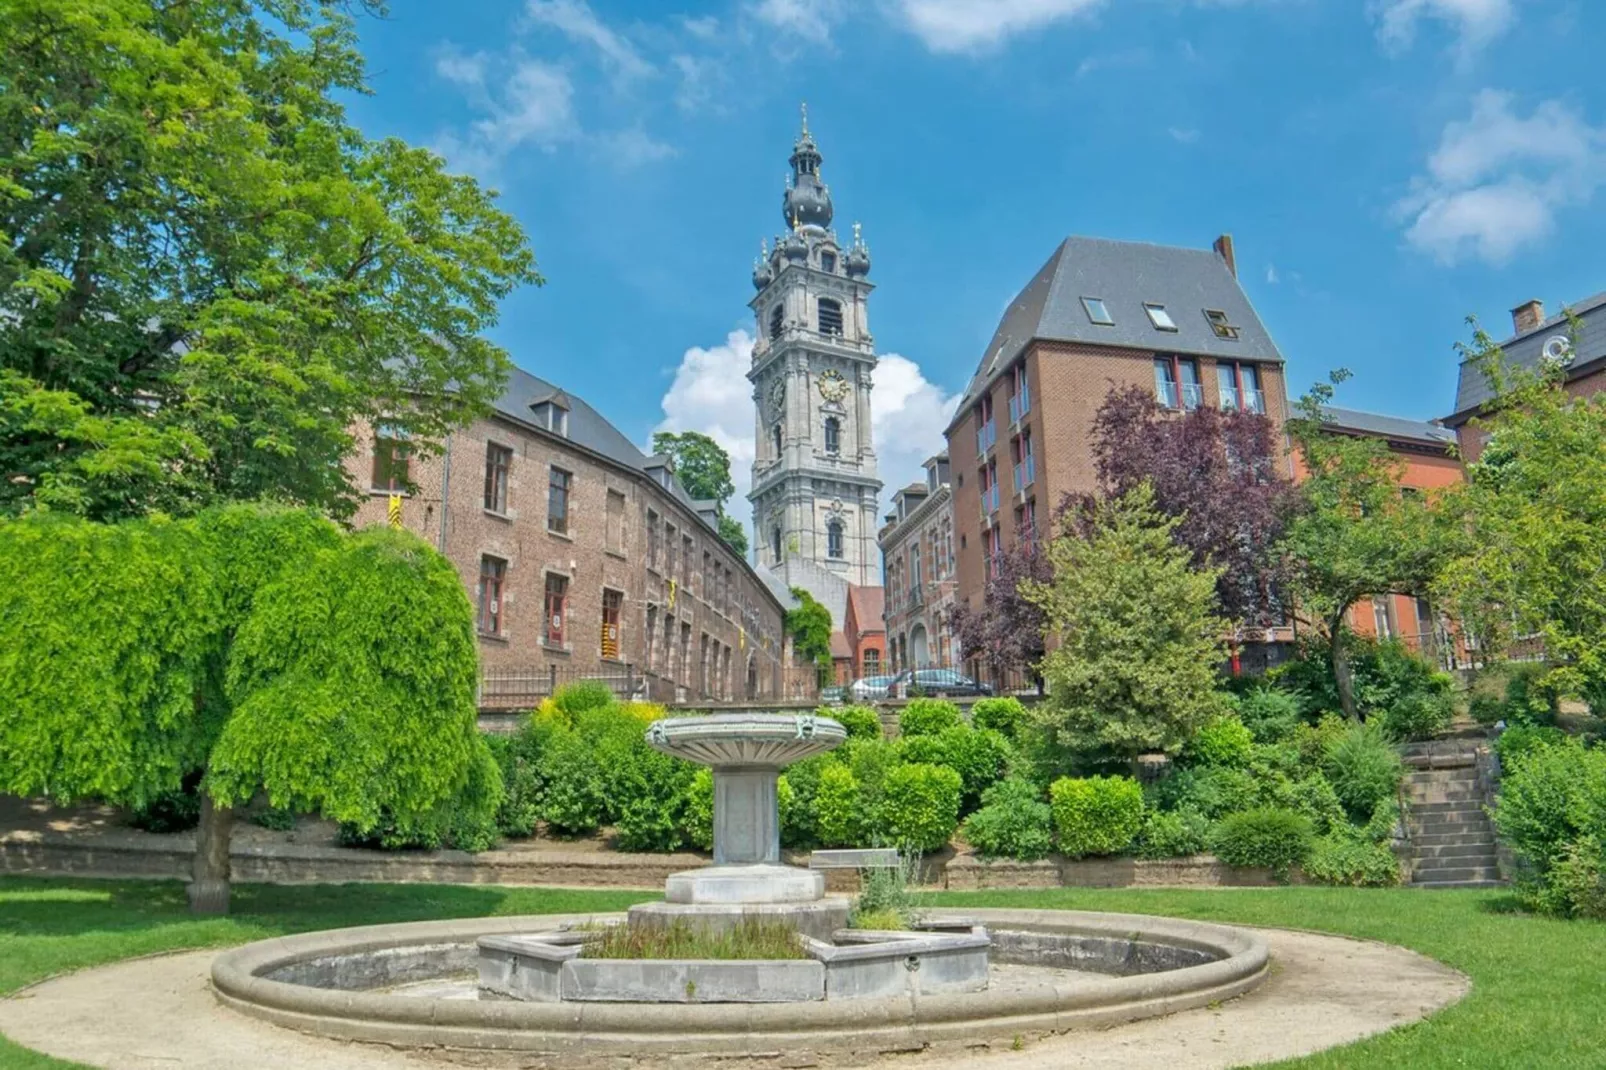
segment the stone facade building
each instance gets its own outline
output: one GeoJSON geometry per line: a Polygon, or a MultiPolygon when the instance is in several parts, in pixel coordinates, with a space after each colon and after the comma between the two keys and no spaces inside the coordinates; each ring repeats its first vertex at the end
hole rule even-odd
{"type": "Polygon", "coordinates": [[[870,256],[856,225],[853,246],[843,249],[831,227],[834,212],[830,191],[821,178],[822,157],[808,128],[806,118],[790,159],[792,174],[782,202],[788,232],[766,248],[753,273],[757,335],[748,376],[754,388],[756,452],[750,497],[758,565],[779,577],[782,587],[803,587],[829,609],[838,630],[845,619],[848,586],[872,586],[879,582],[875,535],[879,481],[871,425],[871,378],[877,359],[868,320],[870,256]]]}
{"type": "Polygon", "coordinates": [[[1047,535],[1053,512],[1066,494],[1092,492],[1097,486],[1091,431],[1095,415],[1111,390],[1137,384],[1154,390],[1161,405],[1179,412],[1203,405],[1238,408],[1265,414],[1280,426],[1288,414],[1283,357],[1238,282],[1231,238],[1225,235],[1205,250],[1077,237],[1068,238],[1009,306],[946,432],[951,468],[958,601],[977,609],[993,562],[1009,547],[1047,535]]]}
{"type": "Polygon", "coordinates": [[[449,436],[439,457],[414,457],[382,427],[360,429],[359,451],[348,462],[355,478],[373,491],[355,519],[358,524],[385,523],[392,494],[399,494],[401,523],[437,546],[456,565],[475,608],[487,704],[524,704],[573,679],[604,679],[618,690],[663,701],[710,702],[777,698],[813,687],[812,670],[793,670],[783,630],[784,596],[718,537],[711,503],[696,503],[685,493],[665,457],[647,457],[585,401],[527,373],[515,369],[492,414],[449,436]]]}
{"type": "Polygon", "coordinates": [[[884,560],[887,646],[891,670],[958,665],[960,658],[950,620],[957,588],[954,548],[954,520],[948,454],[941,453],[925,462],[926,482],[910,484],[897,493],[878,540],[884,560]]]}

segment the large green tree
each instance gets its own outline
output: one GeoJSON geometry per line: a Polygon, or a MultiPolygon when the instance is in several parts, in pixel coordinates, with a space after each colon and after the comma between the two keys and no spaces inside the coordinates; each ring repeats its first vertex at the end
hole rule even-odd
{"type": "Polygon", "coordinates": [[[261,790],[272,803],[371,828],[385,811],[406,820],[449,801],[489,811],[501,791],[493,760],[476,730],[477,659],[471,608],[453,566],[411,534],[374,528],[351,536],[313,513],[237,505],[176,521],[158,518],[107,525],[43,512],[0,524],[0,792],[68,801],[91,797],[137,808],[201,773],[202,809],[190,898],[198,911],[226,911],[229,886],[229,841],[234,811],[261,790]]]}
{"type": "Polygon", "coordinates": [[[695,499],[717,502],[719,534],[737,553],[745,558],[749,545],[746,532],[741,523],[725,513],[725,505],[735,492],[728,453],[710,436],[695,431],[679,432],[656,432],[651,440],[654,453],[670,456],[674,462],[676,474],[686,491],[695,499]]]}
{"type": "Polygon", "coordinates": [[[829,608],[819,602],[804,588],[794,586],[790,592],[798,604],[786,611],[784,619],[784,631],[792,639],[795,656],[814,664],[822,681],[828,677],[832,667],[830,640],[834,627],[829,608]]]}
{"type": "Polygon", "coordinates": [[[1497,398],[1475,427],[1490,437],[1478,458],[1467,466],[1468,482],[1449,498],[1450,511],[1467,537],[1440,577],[1439,594],[1477,634],[1483,650],[1497,658],[1513,634],[1539,635],[1552,665],[1550,684],[1563,693],[1582,694],[1597,714],[1606,714],[1606,394],[1575,398],[1565,390],[1566,365],[1557,360],[1530,370],[1511,367],[1496,342],[1474,323],[1473,344],[1462,348],[1467,360],[1489,377],[1497,398]]]}
{"type": "Polygon", "coordinates": [[[307,0],[10,0],[0,6],[0,321],[0,514],[42,505],[106,520],[158,510],[181,515],[218,500],[271,497],[349,514],[356,496],[340,460],[350,452],[355,423],[383,421],[421,453],[490,402],[506,379],[507,355],[482,336],[496,321],[499,300],[521,283],[540,281],[522,230],[472,178],[447,174],[439,156],[394,139],[370,140],[348,122],[341,99],[365,90],[350,4],[307,0]]]}
{"type": "Polygon", "coordinates": [[[1342,711],[1353,720],[1360,717],[1347,647],[1346,614],[1353,605],[1370,597],[1393,594],[1425,596],[1443,564],[1454,533],[1431,494],[1408,492],[1402,487],[1403,463],[1381,440],[1327,430],[1324,414],[1334,395],[1334,387],[1349,377],[1341,370],[1327,383],[1319,383],[1295,404],[1298,415],[1286,425],[1306,475],[1298,484],[1296,502],[1280,545],[1297,611],[1314,623],[1327,646],[1342,711]]]}
{"type": "Polygon", "coordinates": [[[1165,517],[1157,508],[1152,487],[1143,481],[1123,496],[1081,506],[1065,519],[1046,551],[1053,575],[1049,582],[1024,581],[1021,592],[1042,608],[1049,634],[1057,641],[1041,662],[1049,693],[1032,714],[1060,748],[1079,761],[1130,760],[1145,752],[1177,753],[1200,726],[1224,709],[1216,687],[1228,626],[1215,607],[1219,569],[1194,569],[1190,552],[1173,538],[1179,519],[1165,517]]]}

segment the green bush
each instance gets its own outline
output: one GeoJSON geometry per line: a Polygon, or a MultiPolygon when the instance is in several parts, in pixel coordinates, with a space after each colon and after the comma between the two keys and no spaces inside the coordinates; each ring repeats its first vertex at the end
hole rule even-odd
{"type": "Polygon", "coordinates": [[[1052,849],[1052,812],[1035,784],[1020,778],[1009,778],[992,785],[982,794],[982,806],[965,821],[964,837],[981,855],[1029,861],[1044,858],[1052,849]]]}
{"type": "Polygon", "coordinates": [[[1026,720],[1026,711],[1024,705],[1014,697],[979,698],[971,708],[971,724],[978,729],[989,729],[999,732],[1009,739],[1015,739],[1026,720]]]}
{"type": "Polygon", "coordinates": [[[1062,778],[1051,784],[1050,797],[1055,828],[1061,852],[1071,857],[1118,854],[1130,846],[1141,827],[1143,810],[1142,790],[1135,780],[1123,777],[1092,777],[1088,778],[1062,778]]]}
{"type": "Polygon", "coordinates": [[[1258,743],[1276,743],[1290,738],[1301,724],[1299,700],[1296,696],[1275,688],[1259,685],[1243,693],[1238,700],[1239,717],[1258,743]]]}
{"type": "Polygon", "coordinates": [[[851,740],[835,752],[841,755],[842,760],[852,771],[860,786],[867,804],[872,805],[879,798],[885,779],[891,771],[908,762],[902,741],[866,740],[851,740]]]}
{"type": "Polygon", "coordinates": [[[860,786],[851,769],[841,764],[832,764],[820,770],[813,799],[813,815],[818,842],[827,849],[863,846],[865,838],[864,802],[860,786]]]}
{"type": "Polygon", "coordinates": [[[1380,802],[1395,796],[1404,771],[1402,761],[1379,726],[1373,724],[1351,725],[1343,734],[1328,740],[1322,768],[1349,814],[1357,820],[1363,820],[1371,814],[1380,802]]]}
{"type": "Polygon", "coordinates": [[[1313,725],[1302,725],[1295,731],[1292,741],[1299,754],[1301,763],[1309,768],[1316,769],[1323,765],[1329,745],[1349,731],[1352,723],[1337,714],[1328,714],[1313,725]]]}
{"type": "Polygon", "coordinates": [[[1549,671],[1547,666],[1537,663],[1515,663],[1505,668],[1506,679],[1503,710],[1503,717],[1509,725],[1554,725],[1558,714],[1560,695],[1545,683],[1549,671]]]}
{"type": "Polygon", "coordinates": [[[1302,867],[1304,873],[1313,880],[1326,884],[1357,887],[1386,887],[1398,884],[1401,878],[1398,860],[1390,847],[1338,831],[1316,839],[1302,867]]]}
{"type": "Polygon", "coordinates": [[[1233,768],[1242,768],[1248,765],[1253,755],[1254,738],[1250,731],[1237,717],[1229,715],[1216,718],[1204,725],[1185,748],[1187,760],[1197,765],[1233,768]]]}
{"type": "Polygon", "coordinates": [[[1192,808],[1172,811],[1151,811],[1145,814],[1143,826],[1138,836],[1135,851],[1138,857],[1148,859],[1160,859],[1191,856],[1202,852],[1208,847],[1210,820],[1192,808]]]}
{"type": "Polygon", "coordinates": [[[969,813],[979,805],[982,793],[1006,774],[1013,752],[1007,739],[995,730],[974,728],[962,724],[945,729],[938,735],[918,735],[900,740],[899,744],[903,758],[908,762],[941,765],[951,768],[960,774],[963,785],[962,813],[969,813]]]}
{"type": "Polygon", "coordinates": [[[1336,829],[1344,828],[1348,822],[1347,814],[1343,804],[1332,784],[1318,772],[1293,783],[1290,800],[1292,808],[1308,817],[1317,835],[1324,835],[1336,829]]]}
{"type": "Polygon", "coordinates": [[[885,774],[875,806],[873,832],[880,841],[910,852],[926,852],[938,849],[947,843],[957,829],[963,782],[958,773],[948,767],[915,763],[894,767],[885,774]]]}
{"type": "Polygon", "coordinates": [[[1421,690],[1404,695],[1390,708],[1381,713],[1381,724],[1391,738],[1399,740],[1422,740],[1432,738],[1447,729],[1454,716],[1454,700],[1448,692],[1421,690]]]}
{"type": "Polygon", "coordinates": [[[514,737],[487,735],[486,741],[502,775],[504,791],[503,800],[496,813],[495,822],[500,835],[511,838],[526,838],[534,835],[540,815],[540,788],[534,763],[524,749],[522,736],[514,737]]]}
{"type": "Polygon", "coordinates": [[[683,820],[683,835],[687,843],[703,851],[711,851],[713,844],[713,783],[711,770],[707,768],[698,768],[687,788],[686,799],[682,810],[683,820]]]}
{"type": "Polygon", "coordinates": [[[784,817],[782,825],[782,842],[785,847],[796,849],[810,849],[819,845],[816,817],[816,793],[821,773],[828,767],[842,764],[840,750],[818,755],[788,767],[785,775],[790,785],[794,800],[793,808],[784,817]]]}
{"type": "MultiPolygon", "coordinates": [[[[1363,715],[1381,714],[1395,707],[1405,696],[1419,693],[1449,693],[1454,681],[1430,662],[1406,648],[1399,640],[1377,640],[1349,635],[1346,640],[1353,677],[1356,704],[1363,715]]],[[[1340,710],[1340,705],[1326,643],[1309,645],[1294,659],[1271,670],[1267,675],[1268,680],[1298,696],[1304,716],[1313,719],[1321,714],[1340,710]]]]}
{"type": "Polygon", "coordinates": [[[681,759],[657,751],[646,743],[638,721],[628,737],[622,733],[605,737],[597,744],[604,794],[614,818],[617,847],[627,851],[664,852],[678,850],[685,842],[685,809],[697,767],[681,759]]]}
{"type": "Polygon", "coordinates": [[[1503,767],[1510,768],[1518,764],[1529,754],[1543,748],[1563,743],[1568,739],[1566,733],[1555,727],[1540,725],[1523,725],[1519,724],[1503,731],[1495,740],[1494,747],[1503,767]]]}
{"type": "Polygon", "coordinates": [[[904,736],[936,735],[947,729],[962,725],[963,719],[958,706],[948,700],[925,698],[910,699],[899,715],[900,733],[904,736]]]}
{"type": "Polygon", "coordinates": [[[613,706],[617,703],[614,694],[605,684],[597,681],[579,681],[559,687],[552,697],[553,705],[572,726],[580,713],[595,709],[613,706]]]}
{"type": "Polygon", "coordinates": [[[1501,837],[1511,846],[1519,867],[1518,891],[1527,902],[1541,910],[1564,912],[1552,895],[1553,870],[1575,844],[1590,836],[1606,843],[1606,751],[1585,748],[1576,739],[1531,750],[1503,775],[1500,795],[1493,817],[1501,837]]]}
{"type": "Polygon", "coordinates": [[[584,836],[594,832],[603,824],[606,810],[603,772],[592,744],[574,730],[558,727],[551,731],[536,765],[536,774],[541,787],[539,810],[541,818],[553,834],[564,837],[584,836]]]}
{"type": "Polygon", "coordinates": [[[129,823],[134,827],[151,833],[166,834],[191,830],[198,827],[201,807],[200,788],[201,773],[197,772],[186,775],[180,789],[160,793],[143,806],[135,809],[129,814],[129,823]]]}
{"type": "Polygon", "coordinates": [[[297,816],[293,811],[269,806],[259,809],[251,815],[252,822],[260,827],[273,831],[286,832],[293,831],[297,823],[297,816]]]}
{"type": "Polygon", "coordinates": [[[820,715],[834,719],[843,725],[850,738],[877,740],[882,739],[882,727],[879,715],[874,709],[863,706],[850,705],[835,709],[821,709],[820,715]]]}
{"type": "Polygon", "coordinates": [[[1212,819],[1234,812],[1253,808],[1261,798],[1263,787],[1249,771],[1216,767],[1198,769],[1184,769],[1176,771],[1161,781],[1156,790],[1157,800],[1164,809],[1193,809],[1212,819]]]}
{"type": "Polygon", "coordinates": [[[1265,807],[1230,815],[1218,823],[1212,837],[1212,850],[1218,859],[1231,866],[1267,868],[1280,878],[1285,878],[1290,868],[1304,861],[1312,849],[1313,831],[1309,819],[1295,812],[1278,808],[1265,807]]]}
{"type": "Polygon", "coordinates": [[[1546,913],[1558,916],[1606,921],[1606,853],[1602,847],[1602,841],[1594,835],[1586,835],[1566,846],[1549,875],[1549,879],[1537,904],[1546,913]]]}

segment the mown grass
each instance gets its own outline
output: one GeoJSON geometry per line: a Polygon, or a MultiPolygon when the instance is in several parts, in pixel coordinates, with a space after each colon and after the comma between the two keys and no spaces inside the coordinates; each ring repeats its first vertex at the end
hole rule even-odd
{"type": "MultiPolygon", "coordinates": [[[[1283,1064],[1303,1068],[1606,1068],[1606,924],[1556,921],[1516,913],[1511,897],[1499,892],[1441,892],[1298,888],[1260,890],[1064,890],[947,894],[925,897],[931,906],[1091,909],[1167,915],[1337,933],[1405,945],[1468,973],[1475,985],[1468,999],[1425,1021],[1331,1052],[1283,1064]]],[[[236,889],[235,913],[225,919],[190,919],[180,883],[116,882],[0,878],[0,995],[54,974],[138,955],[172,950],[219,946],[308,929],[449,917],[618,910],[654,896],[649,893],[417,885],[245,886],[236,889]]],[[[68,1065],[0,1040],[2,1070],[62,1070],[68,1065]]]]}

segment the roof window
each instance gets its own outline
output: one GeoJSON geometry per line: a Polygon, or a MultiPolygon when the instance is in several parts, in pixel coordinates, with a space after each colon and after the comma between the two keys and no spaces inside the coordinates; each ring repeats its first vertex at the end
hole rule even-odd
{"type": "Polygon", "coordinates": [[[1236,341],[1239,337],[1239,328],[1231,324],[1226,313],[1222,310],[1204,309],[1204,314],[1213,331],[1218,338],[1236,341]]]}
{"type": "Polygon", "coordinates": [[[1164,331],[1175,332],[1179,329],[1163,305],[1145,302],[1144,306],[1149,318],[1156,329],[1164,331]]]}
{"type": "Polygon", "coordinates": [[[1109,312],[1103,299],[1094,297],[1082,297],[1081,301],[1086,313],[1093,324],[1109,326],[1115,322],[1109,312]]]}

